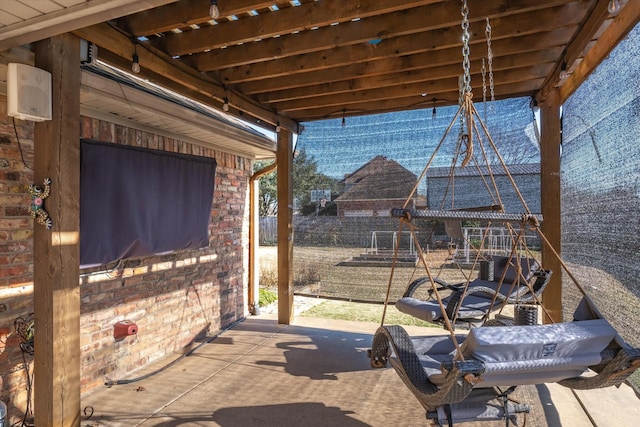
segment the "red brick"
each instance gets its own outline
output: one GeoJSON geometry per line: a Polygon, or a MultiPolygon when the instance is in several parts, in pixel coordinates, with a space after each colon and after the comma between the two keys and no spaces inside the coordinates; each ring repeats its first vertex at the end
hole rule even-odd
{"type": "Polygon", "coordinates": [[[8,219],[0,219],[0,229],[7,229],[12,230],[29,228],[32,222],[31,218],[26,218],[20,219],[16,218],[8,219]]]}
{"type": "MultiPolygon", "coordinates": [[[[9,207],[9,206],[5,208],[5,215],[8,217],[29,216],[30,216],[30,213],[28,208],[23,206],[21,207],[9,207]]],[[[1,206],[1,201],[0,204],[1,206]]]]}
{"type": "Polygon", "coordinates": [[[25,275],[29,270],[28,266],[24,265],[14,265],[12,266],[6,266],[0,267],[0,277],[15,277],[25,275]]]}

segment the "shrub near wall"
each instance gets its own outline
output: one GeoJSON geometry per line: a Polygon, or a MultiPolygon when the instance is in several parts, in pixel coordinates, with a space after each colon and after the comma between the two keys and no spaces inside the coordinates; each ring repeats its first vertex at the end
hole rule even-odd
{"type": "MultiPolygon", "coordinates": [[[[246,289],[248,265],[248,178],[251,172],[251,162],[247,159],[176,140],[91,118],[81,118],[79,137],[149,148],[215,158],[218,164],[210,226],[210,246],[204,249],[179,251],[163,255],[125,260],[121,263],[81,271],[80,285],[81,301],[81,381],[83,394],[102,385],[106,377],[113,379],[132,378],[140,368],[181,351],[199,336],[215,333],[246,316],[246,289]],[[113,324],[125,319],[135,322],[139,329],[138,336],[115,342],[113,335],[113,324]]],[[[30,201],[27,189],[33,178],[32,164],[33,152],[33,124],[16,120],[18,134],[27,166],[23,163],[11,119],[6,117],[6,99],[0,96],[0,293],[0,327],[11,331],[15,319],[32,311],[33,275],[32,233],[34,224],[27,211],[30,201]]],[[[2,376],[2,391],[0,398],[8,404],[14,421],[26,410],[26,379],[18,340],[13,336],[7,340],[0,336],[0,372],[2,376]]]]}

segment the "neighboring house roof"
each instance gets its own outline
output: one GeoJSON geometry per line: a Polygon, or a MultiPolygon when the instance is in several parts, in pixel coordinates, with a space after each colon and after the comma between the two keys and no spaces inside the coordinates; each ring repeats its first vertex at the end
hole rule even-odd
{"type": "MultiPolygon", "coordinates": [[[[540,163],[533,163],[531,164],[520,164],[506,165],[511,175],[523,175],[540,174],[540,163]]],[[[474,167],[470,165],[464,168],[456,167],[454,173],[456,177],[471,176],[480,176],[478,175],[488,176],[489,174],[487,166],[474,167]]],[[[429,178],[436,178],[447,177],[450,175],[451,167],[434,167],[427,170],[426,176],[429,178]]],[[[491,170],[494,176],[506,175],[504,168],[500,165],[491,165],[491,170]]]]}
{"type": "Polygon", "coordinates": [[[374,158],[351,174],[344,178],[342,182],[346,185],[347,190],[335,200],[338,202],[352,200],[406,199],[417,180],[417,176],[405,168],[395,161],[380,155],[374,158]]]}

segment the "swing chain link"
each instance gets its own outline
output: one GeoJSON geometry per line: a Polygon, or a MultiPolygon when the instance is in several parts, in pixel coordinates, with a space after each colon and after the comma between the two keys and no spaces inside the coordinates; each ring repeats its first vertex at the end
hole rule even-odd
{"type": "Polygon", "coordinates": [[[463,32],[462,41],[463,39],[463,46],[462,50],[463,56],[463,66],[464,74],[463,81],[464,85],[462,91],[464,93],[471,93],[470,61],[469,56],[470,53],[469,44],[470,37],[469,32],[469,19],[468,17],[469,11],[467,3],[467,0],[462,0],[462,8],[461,13],[463,18],[461,25],[463,32]]]}
{"type": "Polygon", "coordinates": [[[486,80],[486,69],[485,60],[486,59],[482,58],[482,62],[481,71],[482,79],[483,101],[484,113],[484,117],[485,123],[487,118],[486,97],[487,93],[486,80]]]}
{"type": "Polygon", "coordinates": [[[491,98],[491,102],[495,100],[494,87],[493,68],[492,66],[493,56],[491,44],[492,30],[488,16],[486,19],[486,26],[485,33],[487,41],[487,54],[489,74],[489,82],[491,98]]]}
{"type": "Polygon", "coordinates": [[[486,102],[486,95],[487,91],[486,84],[486,67],[485,60],[486,59],[482,58],[481,73],[482,77],[483,97],[483,102],[486,102]]]}

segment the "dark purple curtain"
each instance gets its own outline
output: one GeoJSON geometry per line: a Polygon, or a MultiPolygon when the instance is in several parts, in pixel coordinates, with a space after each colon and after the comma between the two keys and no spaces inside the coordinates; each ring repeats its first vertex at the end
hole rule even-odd
{"type": "Polygon", "coordinates": [[[214,159],[88,140],[81,142],[80,264],[84,266],[109,263],[121,259],[144,256],[176,250],[208,247],[208,228],[213,200],[216,163],[214,159]]]}

